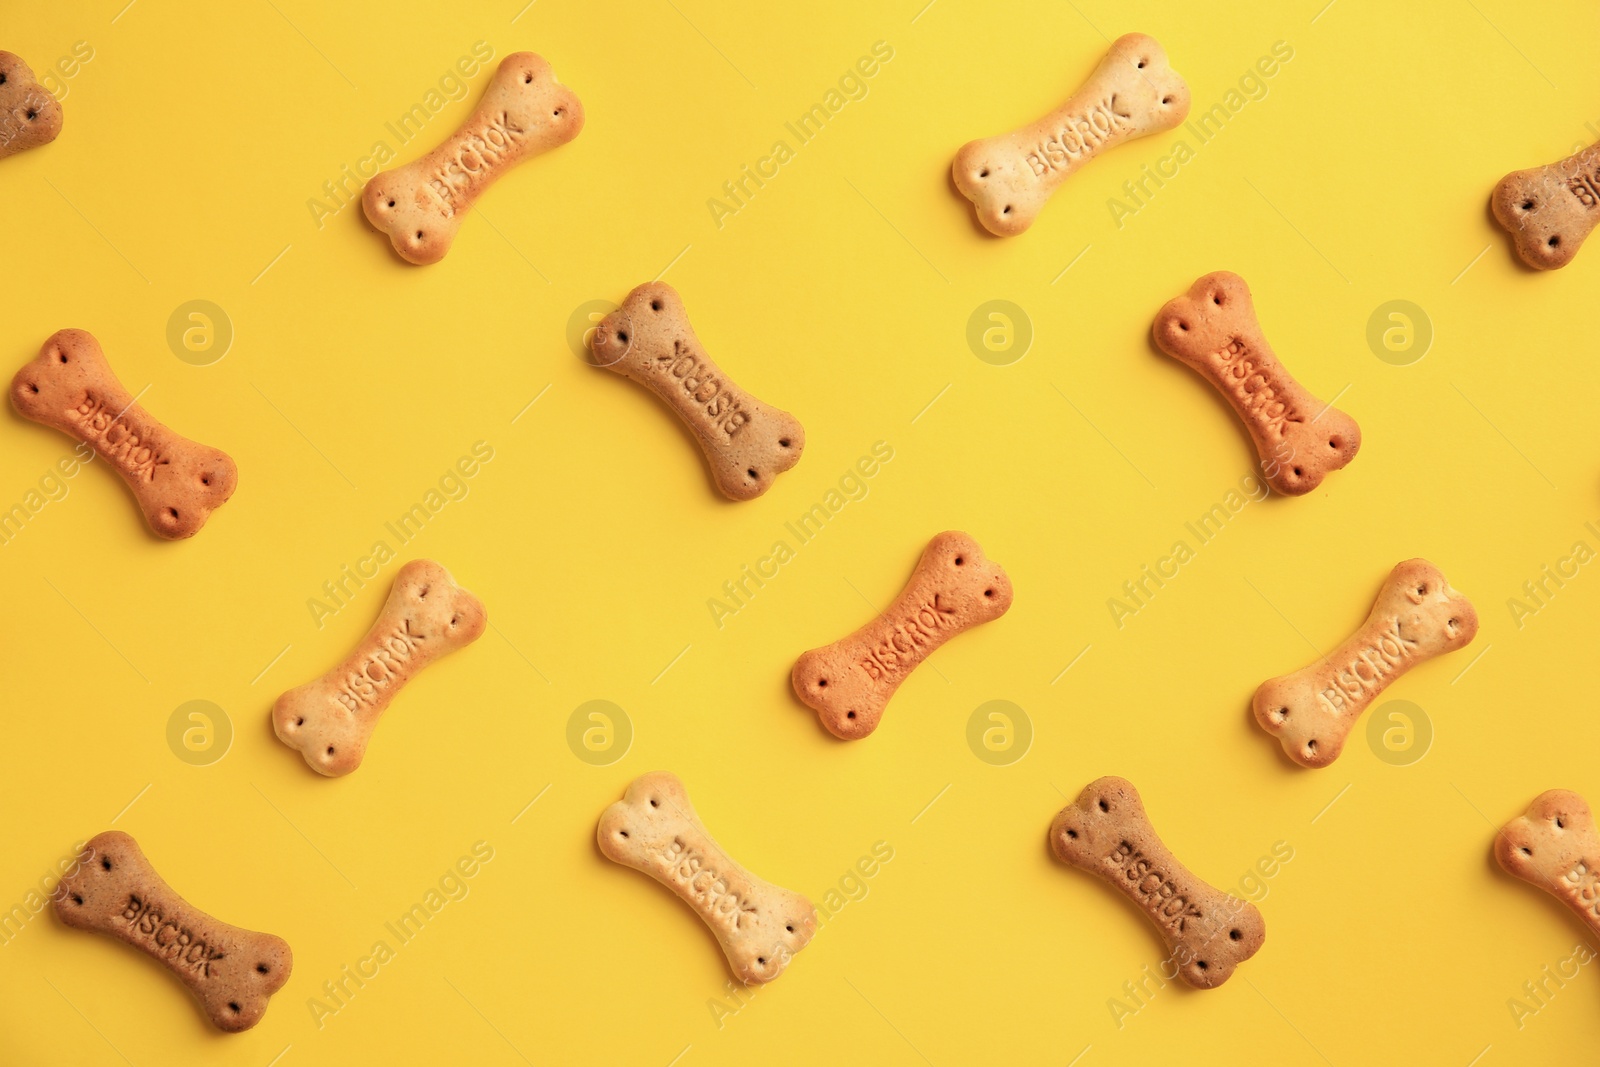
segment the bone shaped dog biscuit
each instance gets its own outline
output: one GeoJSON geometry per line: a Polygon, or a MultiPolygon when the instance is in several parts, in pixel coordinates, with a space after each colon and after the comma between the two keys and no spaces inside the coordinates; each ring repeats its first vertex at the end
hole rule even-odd
{"type": "Polygon", "coordinates": [[[38,83],[32,70],[21,58],[10,52],[0,51],[0,159],[52,141],[58,136],[63,124],[63,107],[51,93],[38,83]]]}
{"type": "Polygon", "coordinates": [[[11,383],[11,398],[18,412],[30,420],[55,428],[93,447],[118,472],[131,489],[152,532],[165,539],[182,539],[198,533],[213,511],[229,499],[237,485],[237,469],[232,459],[221,451],[190,440],[174,432],[143,409],[117,379],[96,339],[86,331],[66,328],[49,337],[36,358],[21,368],[11,383]]]}
{"type": "Polygon", "coordinates": [[[1355,420],[1337,408],[1322,403],[1295,380],[1274,354],[1259,325],[1248,286],[1242,278],[1229,272],[1216,272],[1198,279],[1185,295],[1167,303],[1154,320],[1153,337],[1160,350],[1196,370],[1220,392],[1243,421],[1255,445],[1266,482],[1283,495],[1300,495],[1315,489],[1327,474],[1348,465],[1359,450],[1362,436],[1355,420]]]}
{"type": "Polygon", "coordinates": [[[189,904],[159,876],[130,835],[109,830],[88,840],[73,869],[62,878],[51,901],[58,917],[65,925],[104,933],[139,949],[163,964],[190,989],[215,1027],[233,1033],[251,1028],[262,1018],[272,995],[282,988],[291,973],[292,952],[283,938],[238,928],[216,919],[189,904]]]}
{"type": "Polygon", "coordinates": [[[1084,85],[1056,111],[1016,131],[968,143],[956,155],[951,172],[958,190],[974,204],[979,222],[994,235],[1015,236],[1029,228],[1057,187],[1083,164],[1119,143],[1179,126],[1189,113],[1190,93],[1184,81],[1171,68],[1164,50],[1154,39],[1142,34],[1127,34],[1116,41],[1084,85]]]}
{"type": "Polygon", "coordinates": [[[1092,782],[1054,818],[1050,830],[1050,847],[1058,859],[1091,873],[1115,887],[1139,905],[1160,932],[1179,975],[1188,985],[1204,989],[1222,985],[1239,965],[1259,951],[1265,939],[1264,920],[1255,905],[1217,889],[1195,876],[1171,854],[1151,825],[1136,788],[1125,779],[1109,775],[1092,782]]]}
{"type": "Polygon", "coordinates": [[[654,772],[637,778],[628,786],[623,799],[605,809],[597,825],[597,843],[607,858],[650,875],[684,900],[705,922],[719,942],[737,979],[745,983],[764,983],[776,978],[815,933],[815,910],[806,897],[766,882],[742,868],[712,839],[692,807],[683,783],[672,773],[654,772]]]}
{"type": "Polygon", "coordinates": [[[1002,616],[1011,606],[1013,591],[1009,578],[999,565],[986,559],[976,540],[966,533],[951,531],[936,535],[926,547],[907,585],[885,612],[850,635],[828,646],[804,652],[792,669],[791,683],[799,699],[817,712],[824,727],[842,739],[861,739],[875,730],[890,699],[913,669],[946,641],[968,629],[1002,616]]]}
{"type": "Polygon", "coordinates": [[[1393,682],[1416,665],[1469,644],[1478,630],[1478,616],[1469,599],[1450,586],[1440,569],[1420,557],[1397,564],[1385,581],[1364,624],[1331,655],[1291,674],[1268,680],[1257,689],[1252,704],[1256,719],[1267,732],[1278,738],[1288,756],[1305,767],[1325,767],[1339,757],[1348,735],[1367,707],[1393,682]]]}
{"type": "Polygon", "coordinates": [[[477,109],[448,139],[427,155],[407,165],[375,175],[365,186],[362,202],[365,215],[374,227],[388,235],[396,252],[411,264],[424,265],[439,261],[448,252],[464,218],[474,203],[497,179],[519,163],[573,140],[584,125],[584,110],[575,92],[559,83],[549,63],[532,52],[509,54],[500,64],[477,109]]]}
{"type": "Polygon", "coordinates": [[[706,457],[719,490],[733,500],[749,500],[766,493],[778,475],[798,464],[805,442],[803,426],[791,414],[761,402],[732,382],[706,353],[693,330],[679,294],[668,284],[654,281],[633,289],[619,308],[601,321],[591,335],[592,362],[647,387],[675,412],[694,435],[706,457]]]}
{"type": "Polygon", "coordinates": [[[421,559],[408,562],[397,574],[389,596],[376,622],[350,655],[321,678],[283,693],[274,704],[272,719],[279,740],[300,752],[311,768],[329,777],[346,775],[361,765],[366,748],[383,712],[408,681],[433,661],[478,639],[487,625],[486,609],[476,596],[457,585],[447,570],[433,561],[421,559]]]}
{"type": "Polygon", "coordinates": [[[1511,234],[1518,255],[1529,266],[1543,271],[1563,267],[1576,256],[1585,239],[1600,221],[1600,143],[1555,163],[1537,168],[1514,172],[1502,179],[1491,196],[1491,206],[1496,220],[1511,234]]]}
{"type": "Polygon", "coordinates": [[[1557,788],[1538,795],[1524,814],[1509,821],[1496,836],[1493,849],[1497,861],[1505,871],[1551,894],[1576,913],[1594,935],[1600,936],[1600,838],[1589,806],[1578,793],[1557,788]]]}

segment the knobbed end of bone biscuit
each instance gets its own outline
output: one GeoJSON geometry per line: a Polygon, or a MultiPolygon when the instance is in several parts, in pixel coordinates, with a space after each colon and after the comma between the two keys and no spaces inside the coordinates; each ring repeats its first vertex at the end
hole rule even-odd
{"type": "Polygon", "coordinates": [[[1062,108],[1035,123],[1009,133],[970,142],[957,152],[951,174],[958,191],[973,203],[979,223],[996,236],[1015,236],[1029,229],[1059,184],[1111,137],[1130,139],[1179,126],[1190,110],[1190,89],[1171,67],[1164,49],[1150,36],[1134,33],[1118,38],[1087,81],[1062,108]],[[1089,123],[1095,118],[1104,118],[1104,130],[1089,123]]]}
{"type": "Polygon", "coordinates": [[[605,808],[595,830],[599,849],[609,860],[648,874],[685,897],[714,932],[736,977],[747,985],[775,980],[816,933],[816,910],[805,896],[757,879],[717,849],[695,811],[680,778],[668,772],[652,772],[630,782],[623,799],[605,808]]]}
{"type": "Polygon", "coordinates": [[[322,677],[283,693],[273,705],[272,720],[275,734],[285,745],[300,752],[310,768],[330,778],[349,774],[361,765],[379,719],[398,691],[429,662],[477,640],[487,628],[487,612],[481,600],[457,584],[446,568],[431,560],[419,559],[402,566],[377,621],[351,656],[322,677]]]}
{"type": "Polygon", "coordinates": [[[0,50],[0,159],[53,141],[60,133],[63,123],[63,107],[48,90],[38,83],[31,68],[18,55],[0,50]]]}
{"type": "Polygon", "coordinates": [[[1349,734],[1367,706],[1394,679],[1418,663],[1467,646],[1479,630],[1479,616],[1468,598],[1451,586],[1439,567],[1424,559],[1416,558],[1398,564],[1386,579],[1364,624],[1331,658],[1261,684],[1253,698],[1251,707],[1260,727],[1279,740],[1286,754],[1299,765],[1316,768],[1328,766],[1340,755],[1349,734]]]}
{"type": "Polygon", "coordinates": [[[729,498],[741,502],[761,496],[774,484],[776,477],[797,465],[805,448],[805,431],[799,420],[787,412],[757,400],[731,381],[705,352],[694,333],[681,297],[670,285],[658,281],[637,286],[614,312],[602,319],[589,336],[589,362],[640,383],[666,401],[693,432],[707,460],[717,489],[729,498]]]}
{"type": "Polygon", "coordinates": [[[88,442],[101,454],[125,461],[131,448],[147,459],[149,466],[133,477],[125,464],[116,468],[131,488],[151,531],[165,539],[183,539],[198,533],[215,510],[228,501],[238,485],[238,470],[233,460],[223,451],[191,441],[159,423],[138,405],[117,378],[97,340],[85,329],[62,329],[47,339],[36,358],[24,365],[12,379],[11,401],[22,416],[88,442]]]}
{"type": "Polygon", "coordinates": [[[388,235],[397,254],[412,265],[427,265],[440,261],[449,250],[467,212],[487,187],[518,163],[575,139],[581,131],[586,116],[576,92],[559,82],[549,62],[532,52],[517,52],[503,59],[476,110],[445,143],[419,160],[376,175],[365,186],[362,197],[363,213],[374,228],[388,235]]]}
{"type": "Polygon", "coordinates": [[[1577,160],[1593,156],[1593,148],[1559,163],[1511,173],[1499,182],[1491,197],[1491,207],[1496,220],[1511,236],[1518,255],[1526,265],[1539,270],[1555,270],[1571,262],[1600,217],[1600,170],[1592,165],[1580,167],[1577,160]]]}
{"type": "Polygon", "coordinates": [[[1362,438],[1358,423],[1344,411],[1315,401],[1288,373],[1264,339],[1247,282],[1237,274],[1221,270],[1199,278],[1186,293],[1163,306],[1152,324],[1152,337],[1159,350],[1196,370],[1216,387],[1244,421],[1257,448],[1264,480],[1277,492],[1291,497],[1315,490],[1328,474],[1347,466],[1359,452],[1362,438]],[[1260,396],[1271,396],[1275,407],[1263,410],[1260,396]],[[1282,418],[1262,418],[1274,412],[1282,418]]]}
{"type": "Polygon", "coordinates": [[[1257,907],[1200,880],[1179,863],[1156,834],[1135,787],[1126,779],[1108,775],[1092,782],[1054,817],[1049,832],[1050,849],[1059,860],[1096,876],[1157,913],[1156,923],[1171,952],[1167,962],[1188,985],[1204,989],[1222,985],[1240,964],[1254,956],[1265,942],[1265,923],[1257,907]]]}
{"type": "Polygon", "coordinates": [[[847,741],[864,737],[876,730],[889,700],[926,652],[906,666],[898,657],[934,640],[941,644],[949,637],[1004,615],[1012,604],[1013,590],[1009,577],[998,563],[988,560],[974,537],[962,531],[947,531],[935,536],[925,549],[905,589],[885,613],[840,642],[801,654],[791,672],[791,683],[798,698],[817,713],[821,724],[832,734],[847,741]]]}
{"type": "Polygon", "coordinates": [[[51,896],[54,912],[65,925],[107,934],[143,950],[177,974],[194,994],[213,1025],[229,1033],[254,1027],[264,1014],[272,995],[285,986],[292,969],[292,951],[283,938],[230,926],[191,906],[160,878],[131,835],[110,830],[90,838],[51,896]]]}
{"type": "MultiPolygon", "coordinates": [[[[1592,886],[1600,873],[1592,868],[1600,855],[1600,840],[1590,808],[1582,796],[1569,790],[1553,789],[1540,794],[1523,814],[1509,821],[1494,838],[1493,851],[1498,864],[1510,874],[1548,891],[1569,903],[1574,903],[1579,890],[1592,886]]],[[[1597,925],[1591,917],[1590,926],[1597,925]]]]}

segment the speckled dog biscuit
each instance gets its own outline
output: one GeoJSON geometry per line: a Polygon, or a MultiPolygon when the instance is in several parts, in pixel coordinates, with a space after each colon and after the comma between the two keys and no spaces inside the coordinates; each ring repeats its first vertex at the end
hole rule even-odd
{"type": "Polygon", "coordinates": [[[1576,913],[1594,935],[1600,936],[1600,839],[1590,808],[1582,797],[1573,791],[1556,789],[1538,795],[1524,814],[1508,822],[1495,838],[1493,852],[1500,866],[1509,873],[1551,894],[1576,913]]]}
{"type": "Polygon", "coordinates": [[[109,830],[87,841],[75,869],[62,878],[52,900],[55,912],[65,925],[96,931],[124,941],[162,963],[190,989],[215,1027],[230,1032],[246,1031],[262,1019],[272,995],[282,988],[291,973],[292,955],[289,945],[281,938],[236,927],[220,921],[191,906],[158,875],[130,835],[109,830]]]}
{"type": "Polygon", "coordinates": [[[1537,168],[1514,172],[1502,179],[1491,196],[1491,206],[1496,219],[1511,235],[1518,255],[1528,266],[1543,270],[1562,268],[1574,258],[1600,218],[1600,143],[1558,162],[1537,168]]]}
{"type": "Polygon", "coordinates": [[[33,71],[21,58],[10,52],[0,51],[0,159],[52,141],[59,135],[63,122],[63,108],[53,95],[36,81],[33,71]]]}
{"type": "Polygon", "coordinates": [[[84,330],[68,329],[57,332],[45,342],[38,356],[15,375],[11,388],[12,403],[24,417],[62,431],[92,446],[122,477],[132,491],[151,530],[164,539],[182,539],[197,533],[215,510],[229,499],[237,485],[237,467],[226,453],[182,437],[151,416],[118,381],[95,338],[84,330]]]}
{"type": "Polygon", "coordinates": [[[1154,39],[1142,34],[1127,34],[1116,41],[1085,84],[1056,111],[1016,131],[968,143],[956,154],[952,174],[959,191],[974,203],[980,224],[998,236],[1015,236],[1029,228],[1055,190],[1082,165],[1120,143],[1179,126],[1190,111],[1190,93],[1184,81],[1170,67],[1165,51],[1154,39]]]}
{"type": "Polygon", "coordinates": [[[558,82],[549,63],[532,52],[508,54],[497,69],[480,104],[463,125],[435,150],[415,162],[376,175],[365,186],[362,203],[365,215],[375,228],[389,235],[395,251],[410,263],[422,265],[438,262],[448,251],[468,210],[497,179],[519,163],[573,140],[584,126],[584,110],[575,93],[558,82]]]}
{"type": "Polygon", "coordinates": [[[1263,729],[1278,738],[1289,758],[1306,767],[1325,767],[1339,757],[1347,737],[1364,711],[1389,685],[1413,667],[1470,643],[1478,629],[1478,615],[1468,599],[1450,586],[1440,569],[1421,558],[1402,562],[1391,571],[1364,624],[1332,654],[1296,672],[1264,682],[1255,693],[1252,710],[1263,729]]]}
{"type": "Polygon", "coordinates": [[[1257,320],[1249,288],[1239,275],[1218,271],[1196,280],[1186,295],[1168,302],[1157,315],[1152,332],[1159,349],[1196,370],[1224,396],[1245,424],[1256,447],[1265,480],[1282,495],[1300,495],[1314,490],[1328,473],[1343,468],[1357,455],[1362,438],[1356,421],[1338,409],[1321,402],[1295,380],[1272,352],[1257,320]]]}
{"type": "Polygon", "coordinates": [[[1055,817],[1050,829],[1050,847],[1058,859],[1091,873],[1120,890],[1143,909],[1168,945],[1169,960],[1188,985],[1205,990],[1224,984],[1238,966],[1258,952],[1265,939],[1264,919],[1254,905],[1215,888],[1195,876],[1174,857],[1153,829],[1134,785],[1121,777],[1106,776],[1091,783],[1055,817]]]}
{"type": "Polygon", "coordinates": [[[805,443],[803,426],[791,414],[761,402],[731,381],[711,359],[692,330],[682,299],[672,287],[659,281],[635,287],[617,310],[601,321],[592,333],[593,362],[645,386],[665,402],[695,435],[710,465],[714,480],[722,493],[734,500],[750,500],[768,491],[777,476],[798,463],[805,443]]]}
{"type": "Polygon", "coordinates": [[[908,584],[885,612],[844,639],[803,654],[792,669],[791,682],[800,700],[816,711],[824,727],[841,739],[861,739],[875,730],[890,699],[915,667],[946,641],[970,628],[999,618],[1010,608],[1013,592],[1009,578],[998,564],[987,560],[976,540],[966,533],[951,531],[936,535],[925,549],[908,584]]]}
{"type": "Polygon", "coordinates": [[[485,607],[473,594],[458,586],[444,566],[421,558],[401,567],[379,618],[349,657],[321,678],[281,694],[273,708],[273,726],[280,741],[299,751],[314,770],[331,777],[346,775],[361,765],[370,738],[386,708],[410,679],[435,660],[478,639],[488,624],[485,607]]]}
{"type": "Polygon", "coordinates": [[[613,861],[648,874],[678,895],[702,918],[718,940],[736,977],[744,983],[764,983],[776,978],[815,933],[815,911],[806,897],[763,881],[741,867],[711,838],[691,805],[682,781],[669,772],[655,772],[639,777],[628,786],[623,799],[605,809],[597,826],[597,840],[602,853],[613,861]]]}

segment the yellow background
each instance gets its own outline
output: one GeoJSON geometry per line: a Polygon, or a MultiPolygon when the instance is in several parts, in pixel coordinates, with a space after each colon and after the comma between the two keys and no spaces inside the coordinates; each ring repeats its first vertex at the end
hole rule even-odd
{"type": "MultiPolygon", "coordinates": [[[[8,10],[3,42],[41,72],[83,40],[95,54],[65,85],[65,128],[57,142],[0,163],[7,259],[1,348],[18,367],[59,327],[89,328],[150,412],[238,460],[240,489],[192,541],[158,543],[111,472],[94,463],[3,548],[7,698],[0,903],[9,908],[81,840],[116,822],[188,900],[232,922],[288,938],[295,972],[258,1027],[241,1037],[211,1032],[183,989],[138,953],[38,916],[0,948],[0,1060],[49,1063],[916,1063],[1533,1063],[1600,1042],[1600,984],[1591,965],[1518,1025],[1506,1003],[1587,935],[1574,917],[1491,862],[1492,829],[1556,785],[1600,799],[1592,670],[1600,580],[1585,568],[1521,626],[1506,604],[1600,520],[1593,312],[1600,248],[1547,276],[1521,269],[1485,207],[1495,181],[1595,140],[1600,96],[1591,5],[1502,0],[975,3],[724,4],[711,0],[353,5],[112,1],[8,10]],[[588,112],[580,138],[501,180],[436,267],[405,266],[351,206],[316,226],[306,202],[382,138],[411,160],[470,113],[488,72],[404,148],[384,130],[478,42],[545,55],[588,112]],[[947,178],[960,144],[1028,122],[1066,98],[1120,33],[1155,35],[1206,110],[1280,40],[1295,57],[1120,230],[1106,202],[1189,133],[1175,130],[1117,149],[1074,176],[1021,238],[988,238],[947,178]],[[1309,497],[1251,503],[1120,630],[1105,604],[1253,468],[1247,436],[1207,385],[1147,342],[1159,305],[1215,268],[1248,278],[1268,337],[1302,383],[1360,420],[1362,454],[1309,497]],[[1380,760],[1362,721],[1330,770],[1296,769],[1247,716],[1250,693],[1350,633],[1393,564],[1419,554],[1437,563],[1483,617],[1471,648],[1413,671],[1386,694],[1423,707],[1436,736],[1410,766],[1380,760]],[[1216,992],[1167,986],[1119,1025],[1107,1003],[1162,956],[1160,939],[1126,900],[1047,855],[1044,829],[1066,798],[1107,772],[1134,780],[1163,838],[1197,874],[1229,888],[1281,840],[1294,856],[1264,884],[1265,948],[1216,992]],[[775,984],[717,1023],[728,971],[707,930],[665,890],[597,854],[592,826],[633,776],[675,770],[721,844],[760,875],[821,900],[879,840],[895,852],[775,984]],[[805,458],[755,503],[725,503],[685,433],[652,396],[575,358],[564,337],[571,313],[667,271],[709,352],[746,387],[804,421],[805,458]],[[492,630],[418,679],[389,711],[359,772],[323,781],[271,735],[271,700],[340,660],[373,620],[400,560],[437,558],[487,603],[492,630]],[[1015,582],[1010,614],[950,644],[908,681],[869,740],[835,742],[788,690],[793,658],[856,627],[898,592],[931,534],[967,529],[1015,582]],[[736,615],[715,626],[706,604],[881,439],[895,458],[736,615]],[[495,858],[337,1013],[317,1021],[309,1004],[481,840],[495,858]],[[979,362],[965,341],[968,315],[991,298],[1023,307],[1035,332],[1027,356],[1006,367],[979,362]],[[633,723],[632,749],[609,767],[580,762],[565,740],[569,714],[590,699],[614,700],[633,723]],[[220,363],[181,363],[164,338],[172,310],[197,297],[223,307],[237,335],[220,363]],[[1021,761],[993,767],[967,747],[967,717],[993,698],[1023,707],[1036,735],[1021,761]],[[1395,298],[1424,308],[1436,337],[1420,363],[1387,365],[1366,344],[1367,318],[1395,298]],[[167,747],[168,716],[193,698],[221,705],[235,734],[222,760],[192,767],[167,747]],[[479,440],[495,456],[407,547],[384,531],[479,440]],[[784,131],[880,39],[895,53],[809,145],[784,131]],[[400,557],[319,630],[306,602],[382,538],[400,557]],[[705,202],[783,137],[796,158],[718,229],[705,202]]],[[[72,442],[6,410],[0,504],[20,502],[72,442]]]]}

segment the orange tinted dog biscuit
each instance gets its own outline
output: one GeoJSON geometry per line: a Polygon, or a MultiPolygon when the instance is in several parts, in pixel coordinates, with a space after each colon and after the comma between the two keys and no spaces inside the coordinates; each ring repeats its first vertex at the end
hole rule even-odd
{"type": "Polygon", "coordinates": [[[446,255],[468,210],[496,180],[519,163],[573,140],[583,128],[584,110],[575,93],[558,82],[549,63],[532,52],[509,54],[498,67],[477,109],[444,143],[421,159],[375,176],[365,186],[362,203],[365,215],[374,227],[388,235],[397,254],[418,266],[436,262],[446,255]]]}
{"type": "Polygon", "coordinates": [[[85,330],[69,329],[57,332],[45,342],[38,356],[15,375],[11,388],[12,403],[24,417],[59,430],[93,447],[122,477],[132,491],[151,530],[165,539],[187,538],[198,532],[214,510],[227,501],[237,485],[237,468],[229,455],[176,434],[137,404],[112,371],[96,339],[85,330]]]}
{"type": "Polygon", "coordinates": [[[1364,624],[1331,655],[1296,672],[1264,682],[1253,697],[1253,713],[1264,730],[1278,738],[1289,758],[1306,767],[1325,767],[1340,755],[1346,739],[1363,712],[1388,686],[1413,667],[1470,643],[1478,630],[1479,618],[1469,599],[1451,587],[1440,570],[1425,559],[1411,559],[1396,566],[1386,580],[1364,624]]]}
{"type": "Polygon", "coordinates": [[[1131,782],[1111,775],[1091,783],[1057,815],[1050,828],[1050,846],[1058,859],[1089,872],[1118,889],[1136,903],[1160,931],[1179,976],[1190,986],[1205,989],[1224,984],[1238,965],[1252,957],[1263,945],[1266,926],[1256,906],[1215,888],[1193,874],[1173,856],[1156,833],[1131,782]]]}
{"type": "Polygon", "coordinates": [[[1490,200],[1495,219],[1511,234],[1518,255],[1528,265],[1541,271],[1563,267],[1575,257],[1585,240],[1600,220],[1600,143],[1556,163],[1507,175],[1497,186],[1490,200]]]}
{"type": "Polygon", "coordinates": [[[272,995],[282,988],[291,973],[292,952],[283,938],[234,927],[191,906],[158,875],[130,835],[110,830],[88,840],[74,870],[62,878],[51,902],[59,919],[69,926],[96,931],[126,942],[163,964],[190,989],[215,1027],[230,1032],[247,1030],[261,1020],[272,995]]]}
{"type": "Polygon", "coordinates": [[[1249,288],[1239,275],[1218,271],[1196,280],[1186,295],[1168,302],[1157,316],[1153,328],[1154,341],[1162,351],[1195,369],[1223,395],[1245,424],[1256,447],[1266,482],[1285,496],[1303,494],[1315,489],[1327,474],[1348,465],[1360,448],[1361,433],[1354,419],[1338,409],[1321,402],[1295,380],[1272,352],[1257,321],[1249,288]]]}
{"type": "Polygon", "coordinates": [[[998,236],[1014,236],[1030,227],[1054,191],[1082,165],[1120,143],[1179,126],[1189,113],[1190,95],[1186,84],[1170,67],[1165,52],[1155,40],[1143,34],[1127,34],[1116,41],[1085,84],[1061,107],[1038,121],[1013,132],[967,143],[957,154],[951,171],[958,190],[974,204],[980,224],[998,236]]]}
{"type": "Polygon", "coordinates": [[[37,82],[31,69],[18,55],[0,50],[0,159],[52,141],[58,136],[63,124],[63,109],[53,95],[37,82]]]}
{"type": "Polygon", "coordinates": [[[971,535],[952,531],[936,535],[925,549],[906,587],[885,612],[844,639],[803,654],[792,669],[791,682],[799,699],[817,712],[824,727],[842,739],[859,739],[875,730],[890,699],[915,667],[949,639],[973,627],[1000,617],[1012,604],[1012,586],[1002,567],[987,559],[971,535]]]}
{"type": "Polygon", "coordinates": [[[815,909],[804,896],[767,883],[744,869],[715,843],[696,814],[680,779],[668,772],[656,772],[642,776],[628,785],[624,798],[605,809],[597,827],[597,842],[603,854],[613,861],[648,874],[674,892],[698,914],[716,936],[736,977],[744,983],[764,983],[777,977],[815,933],[815,909]]]}
{"type": "Polygon", "coordinates": [[[590,341],[594,363],[647,387],[674,411],[695,436],[709,464],[719,490],[733,500],[749,500],[767,492],[777,475],[790,469],[799,461],[805,442],[803,426],[791,414],[761,402],[730,380],[707,354],[692,329],[683,302],[676,291],[664,282],[650,282],[632,290],[619,308],[597,324],[590,341]]]}
{"type": "Polygon", "coordinates": [[[349,657],[321,678],[281,694],[273,708],[273,726],[280,741],[300,752],[312,769],[331,777],[350,773],[360,765],[380,717],[405,684],[431,662],[478,639],[488,624],[485,607],[473,594],[458,586],[444,566],[421,558],[401,567],[380,616],[349,657]]]}
{"type": "Polygon", "coordinates": [[[1557,789],[1544,792],[1535,799],[1524,814],[1508,822],[1496,837],[1493,848],[1496,861],[1509,873],[1551,894],[1579,916],[1593,936],[1600,936],[1600,839],[1590,808],[1578,793],[1557,789]]]}

